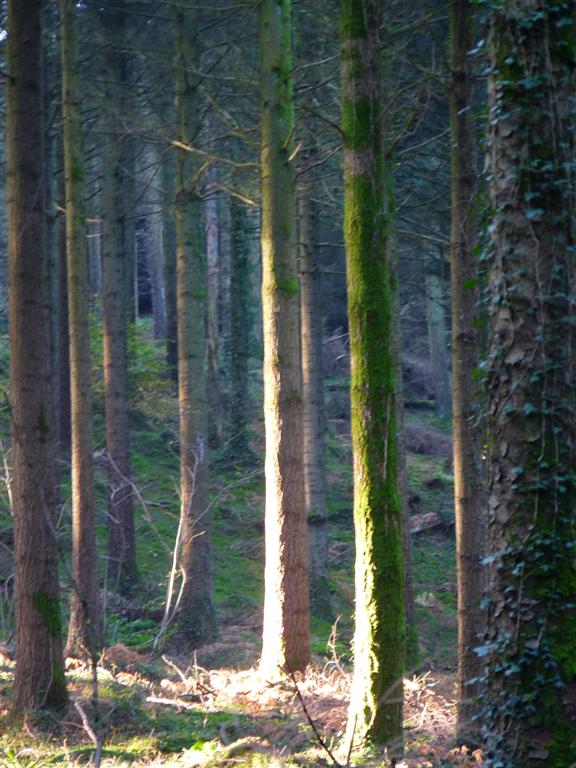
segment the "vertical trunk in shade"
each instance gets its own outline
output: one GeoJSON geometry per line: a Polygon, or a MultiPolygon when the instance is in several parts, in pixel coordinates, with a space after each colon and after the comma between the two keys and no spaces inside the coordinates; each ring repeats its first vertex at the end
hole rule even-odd
{"type": "Polygon", "coordinates": [[[42,0],[11,0],[8,4],[7,103],[7,146],[9,273],[9,322],[12,432],[12,468],[11,491],[13,508],[15,563],[16,665],[13,702],[18,709],[31,710],[44,706],[63,706],[67,700],[62,647],[54,482],[53,473],[54,451],[49,329],[49,280],[45,230],[43,105],[42,100],[42,0]]]}
{"type": "MultiPolygon", "coordinates": [[[[211,516],[207,506],[208,472],[206,345],[205,325],[207,273],[201,225],[201,200],[195,187],[195,174],[198,168],[194,155],[180,148],[176,156],[176,266],[178,357],[178,390],[179,394],[182,546],[181,564],[185,579],[178,621],[179,629],[189,645],[196,646],[209,641],[216,636],[216,617],[213,598],[213,565],[211,543],[211,516]]],[[[186,145],[197,137],[199,127],[198,78],[193,74],[196,64],[198,15],[196,11],[178,6],[175,12],[176,42],[176,112],[178,140],[186,145]]]]}

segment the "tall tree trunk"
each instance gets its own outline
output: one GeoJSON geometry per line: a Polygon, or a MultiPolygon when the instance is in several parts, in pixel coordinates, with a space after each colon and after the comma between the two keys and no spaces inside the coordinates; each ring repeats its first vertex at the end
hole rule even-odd
{"type": "Polygon", "coordinates": [[[32,710],[42,706],[62,706],[67,699],[62,648],[57,542],[55,529],[54,442],[51,420],[53,413],[51,386],[48,259],[45,230],[43,105],[42,96],[42,0],[10,0],[8,4],[7,149],[8,176],[9,302],[12,439],[12,476],[11,489],[14,524],[16,632],[16,668],[14,686],[14,703],[17,708],[32,710]]]}
{"type": "MultiPolygon", "coordinates": [[[[211,517],[207,506],[208,472],[206,344],[205,326],[207,273],[201,226],[201,200],[195,188],[197,165],[193,155],[180,148],[177,155],[176,198],[176,232],[178,352],[180,427],[182,565],[185,580],[180,607],[179,627],[192,647],[212,640],[216,634],[216,618],[213,597],[213,567],[211,543],[211,517]]],[[[199,123],[198,94],[198,78],[193,74],[197,52],[197,12],[177,6],[176,11],[176,114],[179,142],[190,144],[198,134],[199,123]]]]}
{"type": "MultiPolygon", "coordinates": [[[[57,388],[59,400],[58,415],[58,421],[55,428],[55,433],[58,437],[59,447],[59,452],[68,456],[71,448],[71,403],[70,380],[69,332],[68,315],[68,290],[66,240],[66,220],[62,216],[58,221],[58,261],[57,268],[58,290],[58,353],[57,357],[59,382],[57,388]]],[[[63,184],[62,186],[62,201],[65,196],[63,184]]]]}
{"type": "Polygon", "coordinates": [[[483,718],[488,760],[494,765],[518,768],[565,768],[576,761],[576,622],[574,617],[576,592],[576,483],[574,473],[576,454],[573,216],[574,208],[574,23],[576,3],[557,0],[521,0],[490,6],[489,151],[488,162],[491,209],[488,273],[490,296],[490,343],[487,378],[489,467],[488,500],[490,547],[488,634],[484,650],[488,653],[487,704],[483,718]]]}
{"type": "Polygon", "coordinates": [[[291,0],[261,0],[261,82],[263,106],[261,152],[262,222],[261,226],[263,331],[264,335],[264,407],[266,442],[266,553],[263,646],[260,666],[264,674],[275,678],[282,671],[303,670],[310,660],[307,528],[302,447],[302,373],[301,369],[295,199],[295,168],[292,156],[294,125],[291,52],[291,0]]]}
{"type": "Polygon", "coordinates": [[[207,271],[207,315],[208,391],[208,434],[211,448],[218,448],[222,441],[222,409],[220,385],[219,312],[220,280],[220,236],[219,213],[219,195],[214,185],[216,180],[216,170],[213,165],[208,172],[207,198],[205,204],[207,271]]]}
{"type": "Polygon", "coordinates": [[[230,412],[231,433],[230,440],[230,453],[237,461],[245,461],[250,454],[248,427],[249,403],[250,398],[248,374],[249,354],[249,327],[248,298],[250,294],[249,261],[249,249],[246,212],[244,206],[239,201],[231,199],[231,283],[230,287],[231,299],[231,389],[230,412]]]}
{"type": "Polygon", "coordinates": [[[344,232],[346,245],[351,372],[352,435],[354,456],[354,514],[356,537],[356,604],[353,676],[347,738],[362,746],[386,745],[393,751],[400,747],[402,728],[402,678],[404,670],[405,633],[401,503],[399,498],[396,436],[395,359],[393,348],[393,272],[389,263],[385,199],[381,115],[380,48],[381,4],[376,0],[341,0],[342,83],[342,117],[345,197],[344,232]]]}
{"type": "Polygon", "coordinates": [[[473,649],[478,646],[483,626],[481,604],[483,593],[483,571],[481,564],[484,537],[480,442],[478,423],[477,388],[472,378],[479,365],[479,332],[475,321],[478,296],[478,268],[474,252],[477,238],[476,199],[477,176],[476,141],[472,97],[473,77],[469,57],[472,41],[471,31],[473,7],[470,0],[453,0],[450,15],[450,48],[451,60],[450,116],[452,140],[451,277],[452,305],[452,366],[453,408],[454,484],[456,531],[458,595],[458,737],[464,741],[478,730],[471,721],[478,708],[477,698],[482,670],[482,659],[473,649]]]}
{"type": "Polygon", "coordinates": [[[66,203],[67,262],[72,446],[72,571],[74,580],[71,599],[71,614],[68,631],[67,654],[94,659],[101,641],[98,576],[97,571],[95,527],[95,504],[92,433],[93,429],[88,281],[84,200],[84,163],[83,150],[75,0],[60,0],[64,158],[66,203]]]}
{"type": "Polygon", "coordinates": [[[172,150],[166,152],[162,160],[162,196],[164,251],[164,276],[166,311],[166,362],[172,379],[177,382],[178,372],[176,285],[176,238],[174,205],[175,195],[175,177],[174,154],[172,150]]]}
{"type": "Polygon", "coordinates": [[[146,169],[145,176],[145,192],[143,196],[146,260],[150,284],[153,322],[153,335],[156,340],[164,339],[166,335],[166,313],[164,279],[164,244],[161,209],[162,202],[159,181],[159,172],[157,152],[154,147],[148,147],[143,156],[143,164],[146,169]]]}
{"type": "Polygon", "coordinates": [[[311,608],[316,615],[329,619],[333,617],[328,580],[328,536],[324,447],[325,418],[324,403],[322,318],[320,310],[320,267],[317,257],[317,223],[311,183],[302,186],[299,199],[299,225],[301,341],[302,357],[303,413],[303,452],[306,507],[309,529],[309,580],[311,608]]]}
{"type": "Polygon", "coordinates": [[[110,112],[107,123],[110,140],[104,151],[103,164],[102,203],[103,216],[102,229],[103,334],[104,350],[104,377],[109,496],[108,545],[108,583],[125,594],[129,594],[137,578],[130,450],[128,396],[127,312],[126,299],[128,295],[125,246],[126,203],[123,176],[125,172],[122,127],[116,114],[120,102],[119,85],[125,81],[124,55],[121,49],[124,25],[124,10],[106,7],[102,14],[105,32],[110,45],[108,53],[108,100],[110,112]]]}
{"type": "Polygon", "coordinates": [[[438,418],[445,419],[451,416],[451,393],[450,372],[446,322],[444,306],[444,294],[441,276],[437,273],[437,269],[432,258],[425,278],[426,292],[429,344],[434,384],[435,404],[435,411],[438,418]]]}

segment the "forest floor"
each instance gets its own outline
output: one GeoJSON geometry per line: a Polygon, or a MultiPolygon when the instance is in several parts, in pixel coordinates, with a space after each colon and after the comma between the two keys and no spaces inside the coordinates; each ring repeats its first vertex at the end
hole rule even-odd
{"type": "MultiPolygon", "coordinates": [[[[133,394],[132,429],[140,584],[131,601],[104,592],[108,644],[98,663],[98,702],[95,708],[92,670],[72,660],[67,661],[71,706],[60,718],[39,714],[24,723],[14,720],[9,708],[13,669],[13,603],[11,589],[11,523],[6,500],[0,497],[0,768],[39,768],[43,766],[81,766],[97,757],[107,768],[167,766],[326,766],[347,763],[348,756],[338,752],[346,716],[350,674],[353,598],[353,548],[351,447],[340,385],[327,389],[328,432],[326,449],[329,497],[330,549],[329,563],[333,621],[312,618],[313,664],[304,676],[270,685],[256,672],[260,647],[263,588],[263,475],[257,459],[239,466],[226,460],[226,445],[214,454],[211,486],[215,567],[215,595],[220,624],[220,639],[190,655],[176,645],[170,629],[160,643],[163,653],[154,650],[165,600],[173,544],[178,521],[177,409],[171,385],[163,374],[161,351],[154,346],[145,331],[135,334],[131,349],[133,394]]],[[[415,590],[421,660],[405,676],[405,751],[395,768],[481,765],[481,753],[453,747],[455,715],[456,594],[449,423],[438,422],[424,399],[407,416],[408,463],[415,590]]],[[[97,476],[99,547],[106,553],[106,466],[101,463],[97,476]]],[[[96,435],[103,436],[99,338],[95,331],[96,435]]],[[[65,471],[62,486],[63,512],[59,529],[63,553],[69,552],[70,531],[65,471]]],[[[255,457],[263,455],[262,428],[255,408],[252,442],[255,457]]],[[[392,765],[382,755],[361,765],[392,765]]],[[[66,588],[68,567],[63,556],[62,581],[66,588]]]]}

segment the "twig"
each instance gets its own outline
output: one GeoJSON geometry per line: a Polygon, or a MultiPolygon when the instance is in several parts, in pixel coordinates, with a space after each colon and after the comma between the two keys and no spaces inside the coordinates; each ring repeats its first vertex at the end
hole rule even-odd
{"type": "Polygon", "coordinates": [[[293,672],[289,672],[289,676],[295,688],[296,694],[307,720],[311,727],[318,742],[322,748],[328,755],[336,768],[345,768],[335,757],[320,733],[314,721],[310,715],[303,697],[300,691],[297,681],[293,672]]]}

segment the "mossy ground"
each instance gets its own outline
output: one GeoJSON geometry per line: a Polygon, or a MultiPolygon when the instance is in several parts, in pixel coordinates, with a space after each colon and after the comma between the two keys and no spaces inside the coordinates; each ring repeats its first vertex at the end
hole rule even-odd
{"type": "MultiPolygon", "coordinates": [[[[101,727],[104,738],[103,765],[286,765],[295,757],[301,765],[322,765],[327,759],[309,728],[290,682],[278,690],[256,680],[253,670],[260,650],[264,539],[263,521],[264,485],[262,466],[251,459],[245,467],[227,460],[225,446],[216,453],[211,480],[216,603],[222,632],[218,641],[194,654],[183,654],[171,644],[170,629],[162,649],[168,662],[153,647],[165,598],[179,511],[178,484],[177,404],[173,385],[164,374],[162,349],[151,341],[148,326],[142,323],[132,335],[132,441],[136,496],[136,529],[140,581],[130,602],[107,593],[105,605],[108,647],[99,664],[101,727]]],[[[443,698],[425,685],[410,693],[408,741],[416,766],[426,749],[434,751],[434,737],[417,718],[422,701],[441,701],[446,718],[452,718],[451,689],[456,643],[454,541],[450,530],[452,481],[444,457],[410,454],[408,467],[415,526],[429,514],[446,521],[446,527],[413,536],[414,575],[422,656],[421,673],[429,669],[440,676],[443,698]]],[[[346,419],[332,419],[327,437],[328,506],[330,519],[330,581],[336,625],[313,617],[311,634],[316,670],[300,683],[326,739],[336,742],[345,716],[352,629],[354,540],[352,518],[351,444],[346,419]]],[[[9,705],[13,667],[11,661],[13,611],[9,563],[0,559],[0,648],[7,652],[0,656],[0,766],[14,768],[50,765],[70,766],[86,764],[94,750],[74,707],[57,723],[47,715],[31,719],[24,725],[11,720],[9,705]]],[[[88,671],[78,666],[67,671],[71,692],[93,723],[88,671]]],[[[106,547],[106,476],[104,463],[97,462],[98,542],[103,555],[106,547]]],[[[63,553],[69,552],[69,489],[67,475],[63,472],[60,532],[63,553]]],[[[0,486],[0,554],[11,548],[6,490],[0,486]]],[[[102,396],[96,386],[96,449],[103,446],[102,396]]],[[[434,422],[426,410],[411,414],[446,439],[450,426],[434,422]]],[[[257,416],[252,422],[254,455],[262,457],[262,426],[257,416]]],[[[95,356],[95,380],[101,383],[100,360],[95,356]]],[[[257,402],[259,385],[256,367],[252,394],[257,402]]],[[[62,583],[66,589],[68,571],[63,554],[62,583]]],[[[2,430],[7,428],[7,414],[0,414],[2,430]]],[[[95,350],[99,343],[97,327],[93,331],[95,350]]],[[[442,765],[443,757],[427,765],[442,765]]],[[[443,764],[453,765],[460,755],[443,764]]],[[[104,557],[100,571],[104,583],[104,557]]]]}

